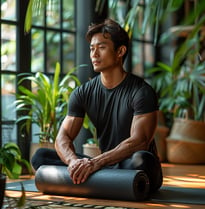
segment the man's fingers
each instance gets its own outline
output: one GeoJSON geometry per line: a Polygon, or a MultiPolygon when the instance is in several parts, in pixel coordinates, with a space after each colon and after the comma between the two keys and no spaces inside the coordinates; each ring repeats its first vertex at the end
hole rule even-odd
{"type": "Polygon", "coordinates": [[[82,158],[84,159],[78,159],[78,161],[74,164],[68,167],[68,170],[70,174],[71,179],[72,179],[74,184],[79,184],[84,182],[88,177],[91,172],[93,163],[88,159],[86,158],[82,158]]]}
{"type": "Polygon", "coordinates": [[[84,166],[83,169],[82,169],[77,177],[77,184],[79,184],[85,182],[90,174],[92,173],[92,168],[91,164],[88,164],[84,166]]]}

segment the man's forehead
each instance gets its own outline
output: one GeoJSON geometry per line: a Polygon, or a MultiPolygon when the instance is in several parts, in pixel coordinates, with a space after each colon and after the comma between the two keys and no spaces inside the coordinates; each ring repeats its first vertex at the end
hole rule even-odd
{"type": "Polygon", "coordinates": [[[107,34],[100,33],[96,33],[98,34],[94,34],[91,39],[90,45],[97,44],[105,44],[110,43],[111,40],[110,35],[111,34],[105,33],[107,34]]]}

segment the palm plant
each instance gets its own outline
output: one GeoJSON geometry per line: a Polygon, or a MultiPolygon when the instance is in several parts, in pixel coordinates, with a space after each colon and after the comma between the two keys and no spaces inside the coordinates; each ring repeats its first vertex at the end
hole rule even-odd
{"type": "Polygon", "coordinates": [[[30,75],[22,78],[19,82],[18,90],[19,92],[16,96],[17,98],[15,102],[17,112],[18,111],[26,111],[29,113],[26,115],[22,115],[17,119],[17,123],[23,121],[22,128],[25,127],[27,131],[29,131],[32,123],[36,124],[40,128],[40,132],[38,134],[40,138],[40,142],[54,142],[60,125],[67,112],[67,104],[71,93],[75,87],[80,85],[80,82],[73,72],[76,70],[75,68],[71,70],[60,80],[60,66],[58,62],[56,65],[55,73],[53,78],[46,75],[38,71],[35,75],[30,75]],[[33,90],[28,89],[22,85],[19,84],[26,80],[31,82],[34,86],[33,90]]]}

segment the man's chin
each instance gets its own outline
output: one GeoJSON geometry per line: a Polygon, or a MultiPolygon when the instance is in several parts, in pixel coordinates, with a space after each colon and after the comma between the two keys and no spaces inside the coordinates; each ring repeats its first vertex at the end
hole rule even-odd
{"type": "Polygon", "coordinates": [[[101,68],[93,68],[94,72],[98,72],[96,73],[101,72],[101,68]]]}

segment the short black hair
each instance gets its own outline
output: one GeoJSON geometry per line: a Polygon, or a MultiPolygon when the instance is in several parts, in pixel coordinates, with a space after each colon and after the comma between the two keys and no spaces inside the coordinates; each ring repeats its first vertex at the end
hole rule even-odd
{"type": "MultiPolygon", "coordinates": [[[[130,40],[127,32],[116,22],[111,19],[106,19],[101,23],[91,24],[88,28],[88,29],[86,36],[86,40],[87,38],[88,42],[91,42],[92,37],[97,33],[101,33],[105,35],[106,33],[110,34],[110,37],[114,45],[115,50],[117,50],[120,46],[124,45],[127,49],[125,54],[123,57],[123,61],[124,61],[127,55],[129,47],[129,44],[130,40]]],[[[105,36],[106,38],[108,37],[106,36],[105,36]]]]}

